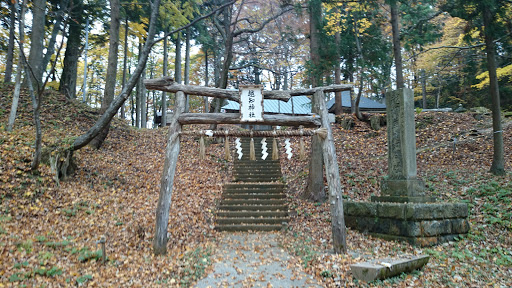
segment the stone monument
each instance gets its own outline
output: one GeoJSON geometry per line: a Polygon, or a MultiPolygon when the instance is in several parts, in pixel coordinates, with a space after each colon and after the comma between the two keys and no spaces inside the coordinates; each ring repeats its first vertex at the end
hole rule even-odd
{"type": "Polygon", "coordinates": [[[392,240],[404,240],[416,245],[425,246],[433,245],[452,240],[456,237],[469,231],[468,212],[468,207],[466,203],[435,203],[435,198],[426,196],[424,182],[417,177],[415,130],[413,95],[413,90],[404,88],[386,94],[388,143],[388,176],[381,181],[381,196],[373,196],[370,202],[352,202],[348,201],[344,204],[346,225],[355,229],[368,232],[376,236],[392,240]]]}

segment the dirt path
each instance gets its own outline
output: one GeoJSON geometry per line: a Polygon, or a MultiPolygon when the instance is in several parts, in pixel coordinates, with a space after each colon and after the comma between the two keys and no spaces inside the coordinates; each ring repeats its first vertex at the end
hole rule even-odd
{"type": "Polygon", "coordinates": [[[300,263],[279,246],[278,233],[222,233],[218,240],[218,245],[215,252],[213,270],[203,279],[198,282],[195,287],[321,287],[313,277],[304,272],[300,263]]]}

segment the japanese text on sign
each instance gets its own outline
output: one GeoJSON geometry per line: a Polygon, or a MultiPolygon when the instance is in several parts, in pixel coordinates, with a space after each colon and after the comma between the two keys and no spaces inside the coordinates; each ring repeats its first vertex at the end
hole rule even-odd
{"type": "Polygon", "coordinates": [[[260,85],[253,85],[249,86],[240,86],[240,104],[241,122],[252,122],[263,121],[263,103],[262,90],[260,85]]]}

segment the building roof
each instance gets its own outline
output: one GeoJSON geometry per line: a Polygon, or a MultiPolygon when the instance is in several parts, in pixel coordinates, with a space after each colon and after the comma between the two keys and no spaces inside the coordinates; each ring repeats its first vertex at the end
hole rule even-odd
{"type": "MultiPolygon", "coordinates": [[[[362,109],[386,109],[386,105],[370,99],[365,97],[361,97],[360,102],[360,106],[358,106],[362,109]]],[[[350,98],[350,91],[342,91],[342,106],[345,107],[351,107],[350,98]]],[[[335,101],[334,97],[333,96],[326,104],[328,110],[330,110],[334,105],[335,101]]]]}
{"type": "MultiPolygon", "coordinates": [[[[292,96],[288,102],[271,99],[264,99],[264,113],[289,114],[306,115],[311,114],[311,99],[307,96],[292,96]]],[[[386,109],[386,105],[365,97],[361,97],[360,104],[360,108],[367,110],[371,109],[382,110],[386,109]]],[[[238,102],[227,100],[227,104],[221,107],[226,110],[237,111],[241,110],[238,102]]],[[[350,107],[350,91],[342,91],[342,107],[350,107]]],[[[328,111],[333,108],[335,101],[334,97],[326,103],[328,111]]]]}
{"type": "MultiPolygon", "coordinates": [[[[288,114],[292,114],[305,115],[311,114],[311,100],[306,96],[292,96],[288,102],[272,99],[264,99],[264,113],[288,114]]],[[[228,100],[228,103],[221,108],[229,110],[240,111],[240,104],[234,101],[228,100]]]]}

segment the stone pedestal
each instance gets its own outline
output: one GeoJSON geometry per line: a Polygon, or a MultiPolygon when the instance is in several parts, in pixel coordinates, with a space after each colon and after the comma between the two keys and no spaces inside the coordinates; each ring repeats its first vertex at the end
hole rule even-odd
{"type": "Polygon", "coordinates": [[[469,230],[468,213],[468,208],[466,203],[400,203],[378,202],[358,202],[344,201],[345,221],[347,226],[360,231],[369,233],[374,236],[390,240],[396,240],[405,241],[417,246],[430,246],[453,240],[462,234],[466,234],[469,230]]]}
{"type": "Polygon", "coordinates": [[[414,245],[427,246],[453,240],[458,236],[469,232],[468,207],[466,203],[434,203],[436,198],[425,196],[425,182],[417,178],[415,130],[413,99],[413,91],[409,89],[401,89],[386,94],[388,143],[388,175],[381,183],[381,196],[373,196],[370,202],[345,202],[344,207],[346,225],[357,230],[366,232],[385,239],[406,241],[414,245]]]}
{"type": "Polygon", "coordinates": [[[425,196],[425,185],[423,180],[419,179],[395,180],[383,179],[381,182],[381,196],[372,196],[371,199],[372,202],[379,202],[420,203],[435,202],[435,198],[425,196]]]}

